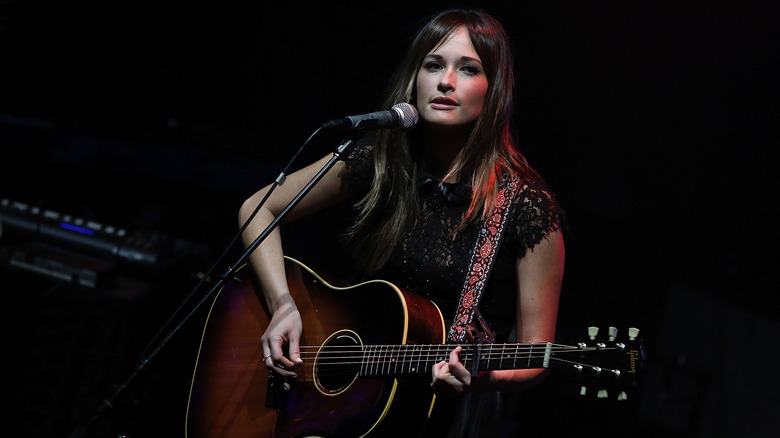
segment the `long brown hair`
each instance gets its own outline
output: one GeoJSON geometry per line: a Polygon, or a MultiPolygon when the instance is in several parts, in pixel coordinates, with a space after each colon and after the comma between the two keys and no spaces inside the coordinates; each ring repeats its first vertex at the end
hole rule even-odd
{"type": "MultiPolygon", "coordinates": [[[[416,103],[416,77],[425,56],[445,38],[461,27],[467,29],[473,45],[482,62],[488,82],[488,88],[481,113],[474,125],[453,171],[462,176],[461,181],[472,184],[473,192],[471,203],[460,226],[454,232],[460,232],[472,223],[482,220],[489,214],[497,196],[503,176],[509,172],[518,174],[522,178],[531,179],[540,177],[517,149],[511,125],[515,91],[513,61],[509,40],[502,26],[495,18],[481,10],[452,9],[441,12],[429,19],[418,31],[389,85],[382,108],[387,110],[399,102],[416,103]]],[[[357,205],[359,219],[348,231],[347,235],[356,255],[356,261],[367,273],[379,269],[387,260],[409,225],[411,218],[408,212],[417,211],[419,202],[415,185],[423,163],[419,158],[419,148],[414,147],[420,139],[414,128],[410,133],[399,130],[382,130],[377,133],[373,154],[374,177],[370,190],[357,205]]]]}

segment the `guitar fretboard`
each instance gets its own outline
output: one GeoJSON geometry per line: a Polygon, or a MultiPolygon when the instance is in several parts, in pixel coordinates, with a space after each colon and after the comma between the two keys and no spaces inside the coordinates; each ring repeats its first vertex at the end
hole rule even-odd
{"type": "MultiPolygon", "coordinates": [[[[448,344],[439,345],[372,345],[364,346],[360,360],[360,376],[369,377],[428,374],[436,363],[448,360],[450,351],[456,346],[448,344]]],[[[460,360],[466,367],[475,371],[532,368],[548,368],[553,345],[549,343],[537,344],[496,344],[462,345],[460,360]]]]}

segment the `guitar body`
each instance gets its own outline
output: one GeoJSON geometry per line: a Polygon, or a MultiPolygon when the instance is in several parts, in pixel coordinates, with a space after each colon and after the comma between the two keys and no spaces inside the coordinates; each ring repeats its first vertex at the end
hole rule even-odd
{"type": "Polygon", "coordinates": [[[269,318],[247,275],[242,275],[240,284],[231,284],[222,289],[214,300],[204,331],[194,373],[187,409],[185,436],[192,438],[223,437],[271,437],[276,413],[265,406],[268,380],[268,372],[262,363],[263,352],[259,340],[268,325],[269,318]]]}
{"type": "MultiPolygon", "coordinates": [[[[307,436],[362,437],[396,436],[422,430],[431,410],[435,397],[428,386],[429,380],[412,377],[358,378],[359,367],[348,367],[339,375],[319,372],[333,366],[321,358],[307,356],[290,391],[284,391],[263,365],[260,339],[268,324],[268,316],[248,277],[238,285],[224,288],[216,299],[206,327],[194,375],[186,423],[187,437],[259,437],[290,438],[307,436]]],[[[351,286],[321,277],[297,260],[286,258],[288,284],[302,317],[303,325],[302,345],[351,348],[369,345],[443,344],[445,330],[442,315],[434,304],[383,281],[372,281],[351,286]]]]}

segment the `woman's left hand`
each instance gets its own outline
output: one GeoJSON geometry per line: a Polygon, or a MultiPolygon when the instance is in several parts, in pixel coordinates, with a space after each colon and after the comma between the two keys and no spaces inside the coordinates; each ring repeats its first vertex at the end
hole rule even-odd
{"type": "Polygon", "coordinates": [[[442,396],[451,396],[456,395],[468,390],[470,388],[472,379],[471,373],[466,369],[459,359],[462,348],[459,346],[450,352],[449,361],[442,361],[434,365],[432,371],[432,381],[431,386],[436,394],[442,396]]]}

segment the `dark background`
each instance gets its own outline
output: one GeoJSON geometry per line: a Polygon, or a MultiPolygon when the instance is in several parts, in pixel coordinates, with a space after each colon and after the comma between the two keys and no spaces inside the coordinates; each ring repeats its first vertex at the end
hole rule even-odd
{"type": "MultiPolygon", "coordinates": [[[[84,246],[61,244],[73,263],[95,262],[117,274],[100,288],[81,287],[6,265],[2,271],[11,361],[12,436],[67,436],[130,373],[147,342],[232,240],[240,201],[275,178],[318,125],[328,120],[374,110],[387,80],[420,19],[447,6],[480,5],[503,22],[514,45],[519,90],[516,118],[522,150],[553,187],[568,214],[567,265],[559,322],[560,337],[581,333],[589,325],[641,328],[650,361],[640,387],[631,403],[582,403],[558,393],[555,379],[530,392],[518,408],[518,419],[532,433],[614,436],[746,437],[779,435],[775,337],[779,332],[776,209],[778,181],[776,165],[778,9],[773,2],[709,1],[388,2],[344,4],[181,1],[8,1],[0,5],[0,197],[121,227],[151,247],[166,241],[172,257],[163,269],[151,273],[85,254],[84,246]]],[[[179,331],[123,402],[92,430],[95,436],[181,436],[188,388],[202,320],[197,318],[179,331]]],[[[327,222],[318,221],[293,227],[290,252],[313,256],[312,241],[326,248],[327,222]]],[[[4,258],[25,242],[7,224],[0,239],[4,258]]],[[[328,153],[334,145],[315,143],[304,150],[295,167],[328,153]]]]}

